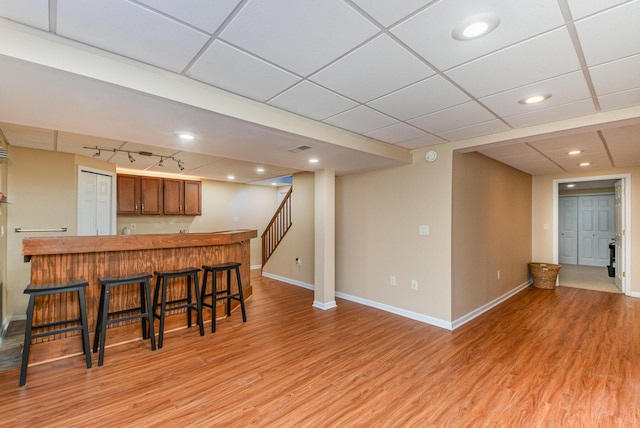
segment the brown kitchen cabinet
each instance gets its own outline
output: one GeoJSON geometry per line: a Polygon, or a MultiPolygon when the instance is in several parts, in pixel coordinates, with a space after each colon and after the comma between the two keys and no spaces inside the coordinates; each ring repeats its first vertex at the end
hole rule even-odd
{"type": "Polygon", "coordinates": [[[164,178],[163,181],[164,215],[201,215],[201,182],[196,181],[173,179],[164,178]]]}
{"type": "Polygon", "coordinates": [[[118,174],[117,179],[117,214],[148,215],[160,215],[163,211],[163,179],[156,177],[148,177],[118,174]]]}

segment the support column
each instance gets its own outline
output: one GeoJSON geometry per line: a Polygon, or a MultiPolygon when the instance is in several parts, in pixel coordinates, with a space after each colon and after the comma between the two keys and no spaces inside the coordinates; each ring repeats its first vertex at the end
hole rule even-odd
{"type": "Polygon", "coordinates": [[[335,170],[331,169],[324,170],[315,172],[315,250],[314,299],[313,306],[324,310],[336,307],[335,296],[335,170]]]}

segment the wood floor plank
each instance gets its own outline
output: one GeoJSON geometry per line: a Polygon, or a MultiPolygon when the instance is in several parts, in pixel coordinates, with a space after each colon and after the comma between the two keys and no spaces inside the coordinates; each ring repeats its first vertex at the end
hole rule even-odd
{"type": "Polygon", "coordinates": [[[265,278],[253,280],[254,295],[247,301],[248,323],[242,323],[239,312],[219,322],[217,333],[200,337],[195,328],[165,332],[165,347],[152,353],[147,342],[134,341],[107,349],[104,366],[86,369],[80,356],[30,367],[25,388],[18,388],[18,370],[0,371],[0,425],[21,427],[42,426],[140,426],[273,427],[513,427],[627,427],[640,426],[640,413],[637,406],[640,394],[640,300],[621,295],[562,287],[550,291],[529,287],[503,304],[452,332],[340,299],[337,308],[325,311],[312,308],[313,292],[265,278]]]}

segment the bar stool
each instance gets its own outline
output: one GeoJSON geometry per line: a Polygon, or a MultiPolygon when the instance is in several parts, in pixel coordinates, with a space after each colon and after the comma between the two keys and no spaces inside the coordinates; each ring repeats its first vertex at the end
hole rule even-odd
{"type": "Polygon", "coordinates": [[[59,283],[39,284],[29,284],[23,292],[30,295],[27,311],[27,318],[22,359],[20,379],[19,385],[23,387],[26,383],[27,371],[31,339],[78,330],[82,330],[82,337],[83,351],[86,357],[86,362],[87,368],[91,368],[92,364],[90,352],[84,289],[89,283],[84,279],[80,279],[71,281],[59,283]],[[42,324],[33,324],[33,318],[35,301],[36,297],[47,295],[78,292],[79,312],[79,317],[66,319],[42,324]],[[79,325],[51,330],[33,334],[33,330],[70,324],[71,323],[79,323],[79,325]]]}
{"type": "Polygon", "coordinates": [[[187,309],[187,327],[191,329],[191,314],[192,310],[197,310],[197,322],[200,328],[200,336],[204,336],[201,301],[199,289],[198,272],[201,270],[197,268],[188,268],[172,271],[155,271],[156,281],[153,304],[153,315],[160,320],[160,328],[157,348],[162,348],[163,344],[163,340],[165,317],[166,313],[174,310],[187,309]],[[186,278],[186,298],[181,298],[167,301],[167,280],[175,278],[186,278]],[[160,313],[157,313],[158,300],[161,294],[160,309],[160,313]],[[195,291],[195,302],[192,301],[192,285],[195,291]],[[167,308],[167,304],[172,305],[167,308]]]}
{"type": "Polygon", "coordinates": [[[153,276],[145,272],[131,275],[116,277],[99,278],[101,291],[93,347],[94,354],[100,347],[98,366],[103,366],[106,337],[107,325],[133,319],[141,318],[142,330],[142,335],[143,339],[150,338],[152,351],[155,351],[156,347],[153,320],[152,303],[150,295],[150,290],[149,279],[153,276]],[[115,287],[130,284],[139,284],[140,290],[140,306],[113,311],[109,312],[109,303],[112,287],[115,287]],[[140,312],[132,315],[119,316],[131,312],[140,312]],[[115,316],[115,318],[109,319],[110,316],[115,316]]]}
{"type": "Polygon", "coordinates": [[[202,302],[202,306],[206,306],[212,309],[212,332],[216,332],[216,303],[220,300],[224,300],[226,305],[226,312],[227,318],[231,313],[231,300],[236,300],[240,303],[243,321],[246,322],[246,314],[244,302],[243,292],[240,275],[240,269],[241,263],[232,262],[216,265],[203,265],[202,268],[204,271],[201,294],[202,302]],[[227,279],[226,284],[226,289],[217,291],[216,277],[218,272],[226,272],[227,279]],[[238,293],[231,293],[231,270],[235,270],[238,288],[238,293]],[[212,275],[212,293],[206,293],[207,279],[210,272],[212,275]],[[205,297],[211,297],[211,303],[205,303],[205,297]]]}

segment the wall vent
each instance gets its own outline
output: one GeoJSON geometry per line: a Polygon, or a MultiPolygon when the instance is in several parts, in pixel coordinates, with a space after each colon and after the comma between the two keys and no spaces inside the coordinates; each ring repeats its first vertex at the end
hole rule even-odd
{"type": "Polygon", "coordinates": [[[313,148],[310,146],[305,145],[301,145],[287,150],[292,153],[296,153],[306,150],[313,148]]]}

